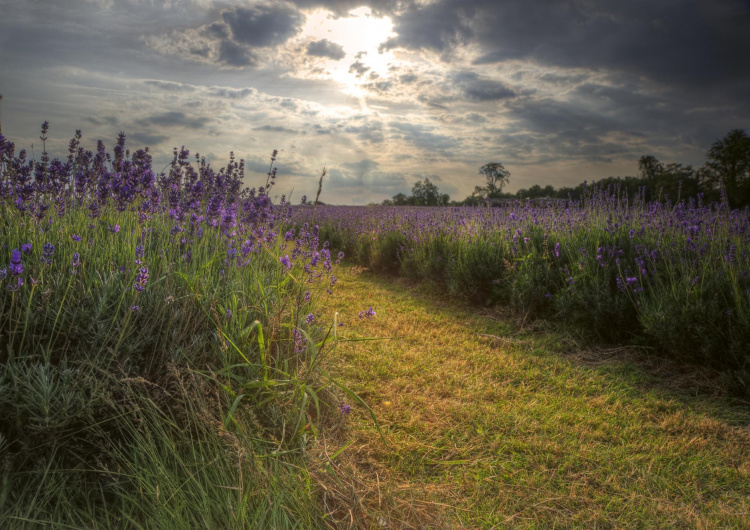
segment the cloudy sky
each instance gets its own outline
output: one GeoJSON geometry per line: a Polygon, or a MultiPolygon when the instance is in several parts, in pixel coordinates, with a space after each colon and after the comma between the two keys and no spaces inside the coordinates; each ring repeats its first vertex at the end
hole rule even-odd
{"type": "Polygon", "coordinates": [[[414,182],[427,176],[454,199],[464,198],[482,181],[476,169],[486,162],[501,162],[511,171],[510,192],[535,184],[561,186],[613,175],[634,175],[640,155],[653,154],[662,161],[701,165],[711,143],[733,128],[750,128],[750,2],[746,0],[296,0],[286,1],[142,0],[0,0],[0,80],[2,132],[20,147],[39,149],[39,125],[49,119],[51,150],[62,153],[74,129],[82,129],[87,147],[101,137],[110,148],[118,131],[126,132],[130,148],[150,146],[157,165],[169,162],[173,146],[184,146],[222,167],[231,151],[248,163],[248,184],[260,183],[272,149],[279,149],[279,192],[314,195],[321,168],[329,168],[322,199],[330,203],[363,204],[409,191],[414,182]]]}

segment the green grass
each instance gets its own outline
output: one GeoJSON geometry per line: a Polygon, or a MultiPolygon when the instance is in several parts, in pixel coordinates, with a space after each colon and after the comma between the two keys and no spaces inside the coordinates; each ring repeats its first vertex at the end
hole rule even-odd
{"type": "Polygon", "coordinates": [[[22,256],[24,285],[13,292],[5,287],[14,277],[0,283],[0,528],[309,528],[326,527],[305,453],[321,417],[337,407],[317,366],[329,347],[323,343],[327,327],[303,323],[322,287],[304,285],[278,264],[282,242],[272,239],[242,268],[223,261],[233,241],[208,227],[203,237],[191,233],[192,260],[181,257],[185,250],[165,216],[141,220],[137,211],[111,212],[104,224],[92,223],[85,208],[76,208],[42,223],[23,217],[0,201],[0,263],[4,268],[13,249],[30,242],[34,247],[22,256]],[[44,243],[56,245],[52,263],[41,262],[44,243]],[[134,287],[142,267],[150,268],[142,293],[134,287]],[[293,329],[310,339],[302,348],[294,348],[293,329]],[[136,262],[138,244],[143,244],[142,263],[136,262]],[[304,301],[305,289],[313,289],[313,301],[304,301]],[[121,226],[117,233],[107,228],[116,221],[121,226]]]}
{"type": "Polygon", "coordinates": [[[328,311],[340,313],[339,339],[385,338],[389,340],[341,343],[331,372],[372,406],[380,422],[383,438],[364,408],[357,406],[342,429],[332,429],[318,449],[321,455],[329,454],[353,441],[321,475],[329,506],[342,526],[412,528],[576,528],[742,528],[750,519],[750,414],[747,404],[725,397],[709,371],[649,357],[633,349],[581,347],[570,332],[541,322],[522,322],[498,311],[483,311],[449,301],[401,279],[374,275],[355,267],[341,274],[336,296],[329,299],[328,311]],[[372,320],[359,320],[356,313],[373,305],[379,316],[372,320]]]}

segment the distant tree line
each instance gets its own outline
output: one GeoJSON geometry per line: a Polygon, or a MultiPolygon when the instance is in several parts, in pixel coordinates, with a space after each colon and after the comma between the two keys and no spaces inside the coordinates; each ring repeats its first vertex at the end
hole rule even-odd
{"type": "MultiPolygon", "coordinates": [[[[603,187],[618,185],[621,191],[632,197],[638,192],[648,201],[674,201],[696,198],[701,194],[706,202],[721,200],[721,190],[725,190],[730,206],[737,209],[750,205],[750,137],[744,129],[734,129],[712,144],[706,155],[706,163],[698,169],[678,163],[663,163],[652,155],[644,155],[639,159],[637,176],[610,177],[595,181],[596,185],[603,187]]],[[[400,193],[382,203],[388,205],[444,206],[449,205],[481,205],[492,199],[580,199],[591,184],[585,182],[573,187],[556,188],[550,185],[543,187],[535,185],[527,189],[520,189],[515,193],[504,193],[503,188],[509,181],[511,173],[498,162],[492,162],[479,167],[479,173],[485,177],[485,186],[476,186],[473,193],[462,201],[450,201],[449,195],[440,193],[438,187],[427,179],[415,183],[410,196],[400,193]]]]}
{"type": "Polygon", "coordinates": [[[408,196],[402,193],[396,194],[390,199],[383,201],[382,205],[397,206],[404,206],[408,205],[415,206],[447,206],[450,202],[450,198],[448,194],[441,194],[437,186],[428,179],[430,178],[426,178],[413,184],[411,195],[408,196]]]}

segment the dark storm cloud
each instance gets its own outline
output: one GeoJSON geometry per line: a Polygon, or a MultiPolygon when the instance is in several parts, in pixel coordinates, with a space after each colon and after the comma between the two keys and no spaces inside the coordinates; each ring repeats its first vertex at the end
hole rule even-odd
{"type": "Polygon", "coordinates": [[[219,42],[218,53],[218,61],[229,66],[237,67],[256,66],[259,62],[257,55],[236,43],[229,40],[223,40],[219,42]]]}
{"type": "Polygon", "coordinates": [[[342,45],[330,41],[326,39],[322,39],[322,40],[310,42],[307,46],[306,50],[308,55],[319,57],[326,57],[335,60],[343,59],[346,55],[342,45]]]}
{"type": "Polygon", "coordinates": [[[564,85],[569,85],[579,83],[584,81],[589,77],[584,74],[564,74],[549,72],[540,76],[539,79],[548,83],[564,85]]]}
{"type": "Polygon", "coordinates": [[[495,0],[438,0],[426,5],[413,4],[394,20],[397,36],[384,46],[390,48],[426,49],[446,54],[460,44],[471,41],[484,51],[476,62],[482,64],[512,60],[532,60],[543,64],[568,67],[603,68],[643,75],[666,82],[678,82],[690,85],[718,85],[732,79],[746,79],[750,56],[742,50],[750,49],[750,10],[740,0],[677,2],[658,2],[639,0],[629,2],[581,0],[574,2],[543,0],[532,3],[522,0],[499,2],[495,0]]]}
{"type": "Polygon", "coordinates": [[[509,107],[510,115],[521,120],[522,124],[527,131],[561,133],[588,130],[595,134],[601,134],[618,129],[618,122],[598,112],[588,110],[571,102],[563,102],[548,98],[543,99],[529,99],[509,107]]]}
{"type": "Polygon", "coordinates": [[[233,39],[237,42],[254,47],[263,47],[281,44],[298,33],[306,18],[300,12],[284,4],[275,3],[267,5],[258,5],[247,7],[237,7],[222,12],[222,18],[230,28],[233,39]]]}
{"type": "Polygon", "coordinates": [[[217,38],[223,39],[227,39],[230,37],[229,32],[229,28],[227,25],[220,22],[215,22],[206,26],[206,32],[211,35],[217,38]]]}
{"type": "MultiPolygon", "coordinates": [[[[473,32],[467,23],[464,13],[471,3],[458,0],[440,0],[436,2],[422,6],[413,4],[396,18],[394,28],[398,36],[390,39],[381,45],[383,49],[402,47],[413,49],[426,49],[441,52],[445,51],[457,45],[465,43],[473,36],[473,32]]],[[[469,7],[469,12],[474,13],[474,9],[469,7]]]]}
{"type": "Polygon", "coordinates": [[[138,124],[146,126],[149,125],[167,127],[186,127],[199,129],[204,127],[208,122],[207,118],[199,117],[191,117],[180,111],[169,111],[138,120],[138,124]]]}
{"type": "Polygon", "coordinates": [[[275,47],[282,45],[297,35],[300,31],[305,20],[304,14],[291,4],[283,2],[270,2],[236,6],[223,9],[216,15],[219,19],[208,23],[183,29],[174,29],[161,35],[155,34],[143,36],[143,41],[160,53],[175,55],[201,62],[220,65],[224,67],[237,68],[258,67],[267,62],[272,55],[275,47]]]}
{"type": "Polygon", "coordinates": [[[481,102],[488,101],[495,101],[515,97],[516,93],[501,82],[493,80],[480,78],[480,76],[473,72],[465,72],[454,76],[454,81],[463,87],[463,94],[468,99],[481,102]]]}
{"type": "Polygon", "coordinates": [[[506,157],[516,163],[588,159],[604,162],[611,161],[611,156],[630,154],[637,158],[637,146],[629,146],[623,140],[621,130],[627,127],[627,118],[622,115],[608,115],[593,108],[587,108],[578,101],[558,101],[550,98],[536,99],[529,98],[514,102],[508,107],[509,115],[515,120],[514,125],[496,132],[492,142],[501,145],[506,157]]]}
{"type": "MultiPolygon", "coordinates": [[[[481,104],[503,101],[502,115],[512,123],[508,130],[480,140],[487,147],[500,144],[511,159],[532,163],[574,159],[605,162],[630,158],[635,160],[649,148],[664,153],[691,152],[691,163],[701,163],[697,145],[706,146],[733,127],[746,127],[750,117],[747,95],[750,91],[750,45],[750,8],[738,0],[654,2],[643,0],[628,2],[578,0],[567,2],[544,0],[532,3],[520,0],[439,0],[429,3],[413,3],[394,18],[396,36],[382,47],[436,52],[445,64],[462,64],[456,59],[471,51],[475,60],[452,79],[463,97],[481,104]],[[477,72],[489,73],[493,65],[519,83],[511,87],[493,79],[480,77],[477,72]],[[553,92],[540,92],[546,85],[553,92]]],[[[449,112],[454,105],[451,91],[425,90],[416,97],[420,102],[449,112]]]]}
{"type": "Polygon", "coordinates": [[[467,98],[478,101],[493,101],[515,97],[515,92],[499,82],[488,80],[482,80],[474,83],[466,88],[464,92],[467,98]]]}

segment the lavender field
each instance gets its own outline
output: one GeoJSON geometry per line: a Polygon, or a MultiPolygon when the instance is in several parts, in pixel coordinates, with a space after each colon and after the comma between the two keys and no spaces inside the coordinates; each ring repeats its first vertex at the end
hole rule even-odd
{"type": "MultiPolygon", "coordinates": [[[[371,377],[361,390],[349,386],[370,369],[364,360],[341,381],[328,370],[346,359],[336,352],[373,336],[338,338],[362,322],[377,339],[381,309],[392,298],[378,283],[337,303],[337,271],[356,284],[352,264],[363,265],[387,279],[397,273],[446,293],[446,304],[467,305],[477,314],[487,307],[500,307],[524,322],[545,320],[565,322],[590,344],[614,343],[718,371],[727,392],[746,397],[750,383],[750,211],[731,210],[726,203],[647,202],[612,189],[591,188],[582,200],[516,203],[497,208],[342,207],[292,203],[272,191],[277,180],[274,151],[264,183],[247,188],[243,162],[232,157],[219,171],[182,148],[165,171],[156,174],[148,148],[129,152],[123,133],[109,153],[101,141],[94,152],[85,149],[77,132],[64,159],[51,159],[44,148],[38,162],[0,135],[0,526],[16,528],[51,526],[162,528],[267,528],[366,527],[381,516],[366,513],[358,483],[332,462],[349,446],[378,432],[364,447],[387,442],[373,409],[356,391],[372,396],[388,388],[391,372],[371,377]],[[351,494],[360,495],[361,519],[353,523],[351,494]],[[326,451],[330,439],[340,448],[326,451]]],[[[405,338],[399,322],[390,321],[394,338],[417,344],[405,350],[409,359],[445,355],[419,337],[424,323],[415,322],[405,338]]],[[[735,522],[742,487],[729,487],[711,518],[735,522]]],[[[708,479],[740,484],[744,475],[728,471],[729,448],[708,479]]],[[[544,385],[591,384],[587,375],[566,369],[544,385]]],[[[503,463],[494,456],[477,456],[478,473],[494,473],[503,463]]],[[[466,333],[447,334],[469,354],[482,346],[466,333]]],[[[495,375],[488,375],[466,406],[475,413],[495,375]]],[[[466,521],[487,526],[497,519],[493,504],[466,521]]],[[[499,430],[505,416],[494,412],[477,419],[499,430]]],[[[401,415],[418,415],[441,401],[425,400],[423,410],[404,405],[401,415]]],[[[610,521],[630,521],[627,506],[608,515],[610,521]]],[[[681,512],[643,521],[694,520],[681,512]]],[[[411,386],[422,370],[403,362],[411,386]]],[[[702,453],[691,456],[697,468],[716,459],[702,453]]],[[[424,448],[401,447],[405,463],[424,448]]],[[[481,441],[483,431],[471,426],[470,447],[481,441]]],[[[685,470],[678,470],[654,486],[682,479],[685,470]]],[[[516,350],[501,355],[516,355],[518,366],[533,358],[516,350]]],[[[416,303],[400,292],[401,312],[416,303]]],[[[544,381],[543,371],[513,376],[544,381]]],[[[642,413],[638,407],[628,421],[640,427],[642,413]]],[[[575,516],[589,520],[594,508],[587,507],[575,516]]],[[[665,405],[653,396],[643,410],[665,405]]],[[[508,511],[524,499],[508,497],[508,511]]],[[[627,450],[621,466],[632,466],[627,450]]],[[[499,353],[489,348],[490,365],[499,353]]],[[[431,521],[429,513],[414,520],[431,521]]]]}
{"type": "Polygon", "coordinates": [[[322,416],[339,408],[317,367],[327,349],[326,326],[315,313],[316,299],[333,285],[334,261],[315,228],[291,230],[291,208],[284,198],[274,204],[269,195],[276,177],[272,157],[267,180],[251,190],[243,185],[243,163],[232,159],[218,172],[199,159],[191,164],[187,150],[177,151],[167,173],[155,174],[148,149],[129,152],[122,134],[111,153],[99,142],[95,153],[82,148],[80,132],[70,142],[68,159],[50,160],[45,151],[37,162],[0,135],[0,524],[3,528],[61,524],[76,527],[222,528],[319,526],[319,509],[310,495],[303,453],[322,416]]]}
{"type": "Polygon", "coordinates": [[[591,188],[582,201],[517,202],[499,208],[329,207],[306,210],[300,217],[321,227],[321,236],[354,261],[376,270],[400,274],[437,286],[453,296],[481,304],[511,307],[526,318],[544,317],[570,322],[591,337],[630,344],[725,371],[727,384],[745,394],[750,388],[750,211],[731,210],[726,202],[709,204],[695,201],[645,203],[640,196],[629,197],[615,188],[591,188]]]}

